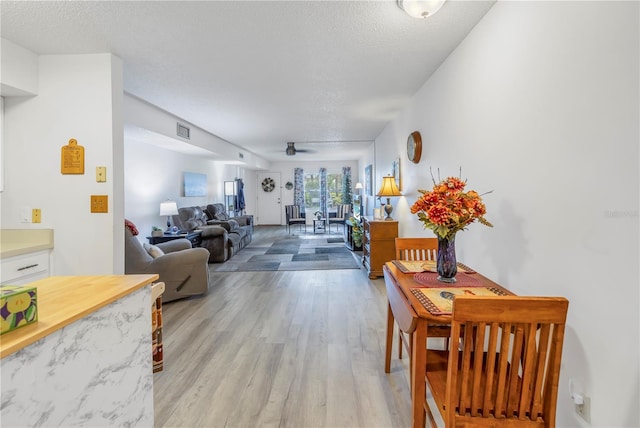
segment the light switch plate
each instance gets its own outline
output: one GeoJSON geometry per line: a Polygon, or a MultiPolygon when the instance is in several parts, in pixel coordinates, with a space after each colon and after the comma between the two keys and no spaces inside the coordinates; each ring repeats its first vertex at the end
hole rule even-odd
{"type": "Polygon", "coordinates": [[[24,223],[30,223],[32,219],[32,210],[28,207],[22,207],[21,212],[21,222],[24,223]]]}
{"type": "Polygon", "coordinates": [[[32,223],[41,223],[41,209],[36,208],[32,210],[32,223]]]}
{"type": "Polygon", "coordinates": [[[106,182],[106,167],[104,166],[99,166],[97,167],[96,168],[96,181],[99,182],[106,182]]]}
{"type": "Polygon", "coordinates": [[[91,195],[91,213],[108,213],[108,195],[91,195]]]}

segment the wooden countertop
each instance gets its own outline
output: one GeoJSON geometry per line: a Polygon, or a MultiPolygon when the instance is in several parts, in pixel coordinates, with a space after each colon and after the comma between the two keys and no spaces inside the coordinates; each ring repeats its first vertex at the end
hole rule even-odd
{"type": "Polygon", "coordinates": [[[157,273],[147,275],[113,275],[91,276],[54,276],[28,284],[37,288],[37,299],[38,319],[36,323],[26,326],[0,336],[0,359],[8,356],[77,320],[82,318],[147,285],[158,279],[157,273]]]}

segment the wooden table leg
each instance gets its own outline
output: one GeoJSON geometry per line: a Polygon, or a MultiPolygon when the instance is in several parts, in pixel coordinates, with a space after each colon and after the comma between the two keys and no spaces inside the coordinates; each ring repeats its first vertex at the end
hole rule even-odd
{"type": "Polygon", "coordinates": [[[394,316],[391,307],[390,303],[388,301],[387,326],[386,338],[385,355],[385,373],[389,373],[390,369],[392,349],[393,340],[394,322],[394,316]]]}
{"type": "Polygon", "coordinates": [[[412,351],[412,362],[411,379],[412,389],[411,393],[412,397],[413,423],[413,428],[425,428],[425,415],[424,404],[426,397],[426,386],[424,378],[426,371],[426,351],[427,329],[427,322],[423,319],[418,319],[416,328],[412,335],[413,339],[411,353],[412,351]]]}

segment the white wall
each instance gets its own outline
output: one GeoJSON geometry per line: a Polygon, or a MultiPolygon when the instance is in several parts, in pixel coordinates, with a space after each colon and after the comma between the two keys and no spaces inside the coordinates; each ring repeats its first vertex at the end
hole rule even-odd
{"type": "Polygon", "coordinates": [[[114,217],[121,216],[123,192],[114,192],[114,186],[120,183],[114,177],[122,168],[121,161],[114,160],[122,146],[122,127],[117,131],[117,124],[122,122],[121,98],[122,90],[122,62],[111,54],[38,56],[38,95],[31,97],[5,97],[4,138],[4,191],[0,196],[2,228],[54,228],[53,273],[57,275],[112,274],[123,271],[122,245],[114,241],[114,217]],[[61,175],[61,149],[72,137],[85,149],[85,173],[81,175],[61,175]],[[90,198],[92,194],[109,196],[109,214],[90,214],[90,198]],[[21,223],[19,214],[23,208],[41,208],[43,221],[39,224],[21,223]],[[107,183],[97,183],[95,170],[97,166],[107,166],[107,183]]]}
{"type": "Polygon", "coordinates": [[[558,402],[558,427],[589,426],[574,413],[568,390],[569,378],[578,380],[591,400],[592,427],[640,427],[638,411],[640,378],[638,234],[639,108],[639,2],[498,2],[415,96],[410,107],[388,125],[376,141],[377,180],[394,157],[401,155],[405,196],[393,200],[402,236],[432,236],[408,210],[418,195],[417,188],[431,188],[430,168],[444,176],[457,175],[460,167],[471,189],[494,192],[484,197],[493,229],[475,224],[456,238],[459,259],[519,294],[562,295],[570,300],[558,402]],[[408,134],[419,129],[424,143],[422,160],[417,166],[406,161],[405,144],[408,134]]]}
{"type": "Polygon", "coordinates": [[[128,128],[132,126],[149,131],[174,140],[170,144],[176,144],[180,143],[189,145],[193,153],[201,152],[216,160],[225,161],[229,164],[239,165],[246,169],[266,169],[270,166],[268,161],[246,150],[240,148],[174,115],[127,93],[124,97],[124,114],[128,128]],[[190,136],[188,140],[177,137],[177,122],[190,129],[190,136]]]}
{"type": "Polygon", "coordinates": [[[0,54],[2,59],[0,62],[0,95],[5,96],[25,96],[38,94],[38,57],[35,53],[23,48],[8,40],[2,38],[0,41],[0,54]]]}
{"type": "MultiPolygon", "coordinates": [[[[124,175],[125,187],[125,217],[133,222],[139,230],[141,243],[150,234],[152,226],[166,228],[166,216],[159,217],[159,208],[162,201],[169,199],[176,201],[179,207],[192,206],[204,206],[211,203],[224,203],[223,182],[241,177],[245,183],[245,192],[249,191],[250,185],[246,182],[244,169],[201,157],[188,155],[148,144],[127,139],[125,143],[125,171],[124,175]],[[183,172],[193,172],[207,175],[208,195],[201,197],[183,197],[183,172]]],[[[252,214],[255,207],[246,196],[247,206],[247,213],[252,214]]]]}

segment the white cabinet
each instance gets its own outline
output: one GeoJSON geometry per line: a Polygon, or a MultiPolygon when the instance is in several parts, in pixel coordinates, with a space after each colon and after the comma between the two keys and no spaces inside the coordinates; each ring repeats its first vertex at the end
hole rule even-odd
{"type": "Polygon", "coordinates": [[[0,276],[1,284],[21,285],[50,276],[50,250],[39,251],[1,259],[0,276]]]}

